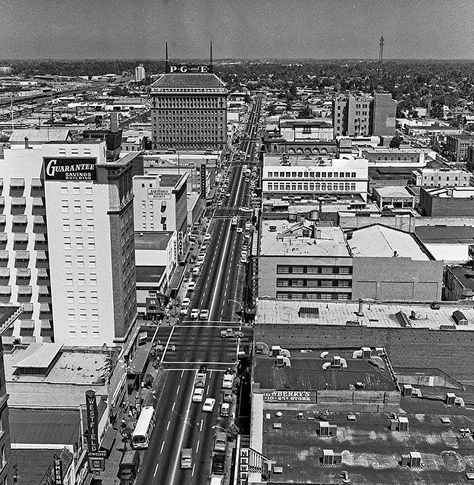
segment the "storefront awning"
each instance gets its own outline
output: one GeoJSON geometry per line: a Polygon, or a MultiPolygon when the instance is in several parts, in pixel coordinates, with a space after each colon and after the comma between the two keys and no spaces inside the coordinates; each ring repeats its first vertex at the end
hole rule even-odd
{"type": "Polygon", "coordinates": [[[109,453],[111,451],[116,438],[117,432],[118,431],[111,426],[110,426],[106,432],[104,437],[100,445],[100,448],[108,452],[109,453]]]}

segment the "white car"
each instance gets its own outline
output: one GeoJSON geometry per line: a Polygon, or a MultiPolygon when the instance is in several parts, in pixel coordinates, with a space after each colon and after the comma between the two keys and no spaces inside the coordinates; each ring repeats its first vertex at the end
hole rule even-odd
{"type": "Polygon", "coordinates": [[[194,389],[194,390],[192,398],[192,402],[201,402],[203,401],[204,389],[200,387],[198,387],[194,389]]]}
{"type": "Polygon", "coordinates": [[[195,290],[196,284],[195,282],[190,282],[188,285],[187,291],[189,292],[193,292],[195,290]]]}
{"type": "Polygon", "coordinates": [[[199,319],[202,320],[208,320],[209,316],[209,310],[207,309],[202,309],[199,314],[199,319]]]}
{"type": "Polygon", "coordinates": [[[214,408],[215,404],[215,398],[206,398],[206,399],[203,405],[202,410],[205,412],[212,412],[214,408]]]}
{"type": "Polygon", "coordinates": [[[209,241],[211,238],[211,236],[208,232],[204,237],[204,241],[209,241]]]}
{"type": "Polygon", "coordinates": [[[199,309],[192,309],[190,314],[190,318],[193,319],[197,319],[199,315],[199,309]]]}
{"type": "Polygon", "coordinates": [[[242,233],[243,231],[242,227],[238,227],[237,230],[238,233],[242,233]]]}
{"type": "Polygon", "coordinates": [[[222,388],[225,389],[232,389],[234,380],[234,378],[233,374],[225,374],[223,380],[222,388]]]}
{"type": "Polygon", "coordinates": [[[185,298],[182,299],[181,307],[188,309],[186,308],[188,308],[190,303],[190,299],[185,297],[185,298]]]}
{"type": "Polygon", "coordinates": [[[185,316],[187,315],[188,307],[182,307],[180,311],[180,315],[185,316]]]}

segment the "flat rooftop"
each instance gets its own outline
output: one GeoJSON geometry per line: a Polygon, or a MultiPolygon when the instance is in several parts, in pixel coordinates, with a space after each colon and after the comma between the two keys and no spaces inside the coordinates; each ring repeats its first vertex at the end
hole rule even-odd
{"type": "Polygon", "coordinates": [[[304,154],[296,155],[290,155],[285,157],[285,163],[282,163],[283,159],[282,154],[264,154],[263,166],[265,167],[269,166],[273,167],[277,166],[282,168],[282,172],[287,167],[296,166],[316,168],[330,168],[334,166],[338,169],[342,162],[348,168],[349,163],[353,164],[354,169],[367,165],[367,160],[363,158],[352,155],[345,154],[338,158],[334,158],[333,155],[326,154],[316,155],[308,155],[304,154]]]}
{"type": "Polygon", "coordinates": [[[323,256],[330,257],[350,257],[349,251],[342,230],[338,227],[330,227],[318,226],[314,232],[315,236],[304,236],[309,232],[311,235],[312,228],[311,224],[308,220],[303,223],[293,223],[282,220],[262,220],[260,254],[263,256],[310,256],[319,257],[323,256]]]}
{"type": "Polygon", "coordinates": [[[166,250],[169,242],[174,232],[168,231],[149,231],[143,232],[135,231],[135,250],[166,250]]]}
{"type": "Polygon", "coordinates": [[[321,420],[312,413],[304,412],[303,419],[297,419],[296,411],[286,411],[282,405],[281,415],[276,416],[276,409],[264,414],[262,453],[272,461],[274,466],[283,468],[281,474],[272,473],[271,484],[341,484],[341,472],[346,470],[351,484],[466,484],[466,472],[470,470],[473,463],[474,443],[471,437],[463,438],[458,430],[473,427],[474,421],[472,416],[449,414],[449,407],[441,405],[438,413],[405,413],[402,408],[397,416],[409,418],[409,432],[390,431],[388,414],[374,413],[352,413],[356,420],[348,421],[348,413],[333,413],[330,409],[325,418],[332,425],[337,425],[336,436],[322,437],[316,434],[316,422],[321,420]],[[323,467],[320,461],[324,449],[330,449],[343,455],[341,465],[323,467]],[[415,469],[401,465],[401,455],[416,452],[421,454],[422,467],[415,469]],[[449,416],[450,423],[444,424],[440,419],[449,416]],[[274,428],[274,423],[279,423],[282,427],[274,428]]]}
{"type": "MultiPolygon", "coordinates": [[[[17,365],[27,357],[32,358],[28,349],[18,349],[11,353],[4,353],[5,373],[5,377],[7,381],[14,382],[31,382],[40,383],[89,384],[97,383],[108,375],[108,357],[110,353],[83,351],[70,351],[66,350],[62,351],[58,359],[47,375],[41,374],[27,374],[17,375],[13,373],[17,365]]],[[[42,344],[42,346],[49,345],[54,346],[57,344],[42,344]]]]}
{"type": "MultiPolygon", "coordinates": [[[[353,198],[349,197],[343,201],[340,195],[339,200],[335,201],[329,200],[324,200],[321,206],[321,212],[328,213],[344,212],[350,210],[361,210],[379,213],[381,212],[377,205],[369,201],[365,203],[361,197],[353,198]],[[364,209],[354,209],[350,204],[355,205],[363,204],[365,205],[364,209]]],[[[303,200],[297,199],[287,200],[286,196],[281,198],[272,198],[263,200],[263,209],[266,210],[274,208],[287,207],[290,214],[293,213],[308,213],[312,211],[319,211],[320,207],[318,202],[313,199],[309,200],[303,200]]]]}
{"type": "Polygon", "coordinates": [[[427,261],[435,258],[430,258],[426,249],[422,247],[412,234],[378,224],[369,226],[349,232],[347,242],[354,257],[406,257],[414,260],[427,261]]]}
{"type": "Polygon", "coordinates": [[[163,274],[165,270],[165,266],[136,266],[136,280],[137,284],[148,283],[154,283],[158,285],[163,274]]]}
{"type": "Polygon", "coordinates": [[[279,390],[347,390],[359,382],[363,383],[365,391],[395,391],[397,388],[385,360],[379,357],[376,361],[381,362],[380,366],[371,365],[367,359],[352,358],[352,353],[344,349],[332,349],[329,353],[322,349],[314,349],[312,353],[301,354],[293,352],[291,356],[291,367],[275,367],[275,358],[267,355],[256,355],[253,376],[253,382],[260,384],[260,389],[279,390]],[[337,355],[344,359],[347,364],[346,368],[337,368],[329,367],[323,370],[323,365],[330,363],[332,358],[337,355]],[[323,358],[323,352],[328,355],[323,358]]]}
{"type": "Polygon", "coordinates": [[[405,187],[401,186],[385,186],[383,187],[377,187],[373,189],[375,193],[376,192],[382,197],[392,197],[409,198],[413,198],[413,196],[405,187]]]}
{"type": "Polygon", "coordinates": [[[415,233],[418,238],[426,244],[430,243],[445,244],[474,244],[474,227],[469,225],[461,226],[452,226],[438,225],[430,226],[419,226],[415,227],[415,233]]]}
{"type": "Polygon", "coordinates": [[[452,188],[445,188],[429,189],[425,189],[432,197],[447,198],[455,198],[459,199],[464,198],[469,199],[474,197],[474,187],[456,187],[452,188]]]}
{"type": "Polygon", "coordinates": [[[358,308],[358,302],[337,302],[326,301],[319,303],[313,303],[307,300],[293,301],[261,298],[257,303],[256,323],[275,324],[324,325],[346,325],[347,321],[357,322],[369,328],[404,328],[395,314],[402,312],[408,317],[415,311],[416,319],[408,319],[408,328],[420,328],[436,330],[445,325],[451,326],[455,325],[452,315],[454,311],[459,310],[464,314],[468,321],[468,325],[456,325],[457,331],[474,331],[474,308],[472,304],[448,303],[442,302],[438,310],[432,309],[428,303],[363,303],[363,316],[357,316],[358,308]],[[309,314],[300,312],[300,308],[310,308],[314,313],[309,314]]]}

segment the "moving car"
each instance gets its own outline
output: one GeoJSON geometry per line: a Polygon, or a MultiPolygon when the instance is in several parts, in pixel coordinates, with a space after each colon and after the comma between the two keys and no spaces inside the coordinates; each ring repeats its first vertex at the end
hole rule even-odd
{"type": "Polygon", "coordinates": [[[203,406],[202,409],[205,412],[212,412],[214,408],[215,404],[215,398],[207,398],[205,401],[203,406]]]}
{"type": "Polygon", "coordinates": [[[181,454],[180,465],[181,469],[188,469],[192,468],[192,449],[190,448],[184,448],[181,450],[181,454]]]}
{"type": "Polygon", "coordinates": [[[196,286],[196,283],[194,282],[190,282],[188,285],[187,291],[190,292],[194,291],[196,286]]]}
{"type": "Polygon", "coordinates": [[[223,394],[223,402],[228,403],[232,403],[233,401],[233,395],[231,390],[225,390],[223,394]]]}
{"type": "Polygon", "coordinates": [[[195,378],[194,385],[195,388],[204,388],[206,381],[206,374],[205,370],[204,372],[199,371],[201,372],[198,372],[195,378]]]}
{"type": "Polygon", "coordinates": [[[202,309],[199,314],[199,319],[202,320],[208,320],[209,316],[209,310],[207,309],[202,309]]]}
{"type": "Polygon", "coordinates": [[[204,393],[204,389],[201,387],[196,387],[194,390],[192,398],[193,403],[194,402],[202,402],[204,393]]]}
{"type": "Polygon", "coordinates": [[[225,452],[226,448],[227,436],[225,432],[221,431],[217,431],[215,434],[214,439],[214,444],[213,451],[220,452],[225,452]]]}
{"type": "Polygon", "coordinates": [[[190,318],[193,319],[197,319],[199,315],[199,309],[192,309],[190,314],[190,318]]]}

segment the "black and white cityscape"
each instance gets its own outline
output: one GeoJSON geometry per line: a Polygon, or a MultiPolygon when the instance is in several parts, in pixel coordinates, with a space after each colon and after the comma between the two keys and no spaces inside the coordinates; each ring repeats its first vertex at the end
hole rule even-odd
{"type": "Polygon", "coordinates": [[[377,0],[200,0],[37,2],[0,0],[0,485],[454,485],[474,482],[474,3],[470,0],[377,0]]]}

